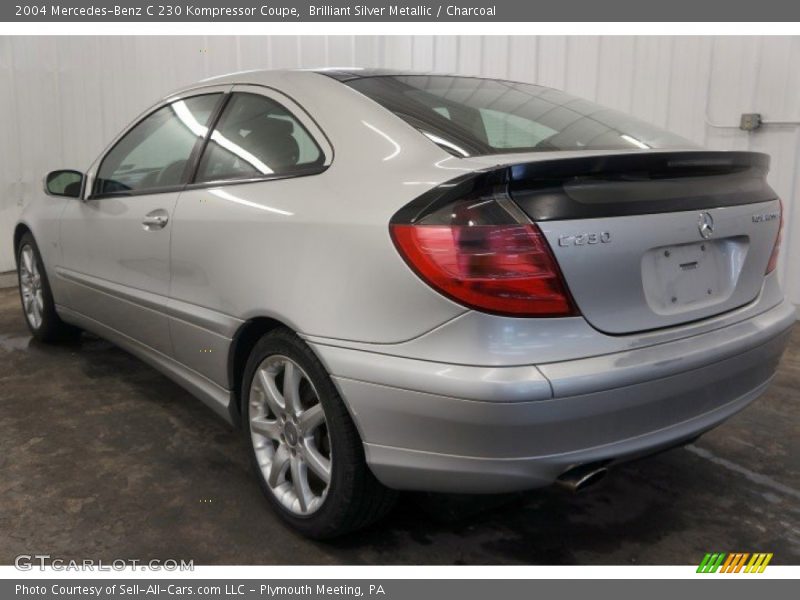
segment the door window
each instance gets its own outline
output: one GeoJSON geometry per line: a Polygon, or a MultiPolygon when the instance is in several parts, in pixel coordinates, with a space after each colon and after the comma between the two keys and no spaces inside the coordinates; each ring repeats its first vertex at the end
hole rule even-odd
{"type": "Polygon", "coordinates": [[[125,193],[167,189],[184,184],[187,180],[186,167],[195,144],[205,138],[210,119],[221,94],[206,94],[176,101],[153,112],[128,131],[107,154],[99,167],[94,188],[95,194],[125,193]]]}
{"type": "Polygon", "coordinates": [[[209,140],[199,165],[196,182],[203,182],[255,178],[299,174],[323,165],[324,156],[320,148],[302,124],[284,107],[268,97],[249,93],[235,93],[227,104],[217,125],[209,140]]]}

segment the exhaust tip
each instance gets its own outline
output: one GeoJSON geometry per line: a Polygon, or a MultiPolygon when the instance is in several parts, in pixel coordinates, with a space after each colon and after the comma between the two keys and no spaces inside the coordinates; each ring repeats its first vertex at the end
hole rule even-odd
{"type": "Polygon", "coordinates": [[[570,492],[575,493],[594,485],[603,479],[607,475],[608,471],[604,463],[592,463],[594,464],[579,465],[568,470],[564,473],[556,480],[556,484],[560,487],[570,492]]]}

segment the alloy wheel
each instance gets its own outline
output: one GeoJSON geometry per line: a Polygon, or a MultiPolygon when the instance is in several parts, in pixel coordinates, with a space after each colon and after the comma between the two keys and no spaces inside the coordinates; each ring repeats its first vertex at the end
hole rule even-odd
{"type": "Polygon", "coordinates": [[[331,479],[332,455],[325,414],[317,392],[305,371],[295,362],[286,356],[273,355],[266,358],[255,371],[249,393],[249,420],[252,442],[259,467],[272,494],[288,510],[296,516],[309,516],[321,507],[327,495],[331,479]]]}
{"type": "Polygon", "coordinates": [[[44,302],[41,276],[38,267],[35,252],[31,245],[25,243],[20,252],[20,286],[24,312],[30,326],[34,329],[39,329],[42,323],[44,308],[44,302]]]}

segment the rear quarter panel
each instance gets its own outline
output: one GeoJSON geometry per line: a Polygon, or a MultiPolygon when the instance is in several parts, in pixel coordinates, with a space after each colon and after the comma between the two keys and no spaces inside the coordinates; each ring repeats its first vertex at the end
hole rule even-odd
{"type": "Polygon", "coordinates": [[[437,293],[414,276],[392,245],[388,229],[389,219],[396,210],[426,190],[469,169],[431,143],[404,122],[353,90],[324,76],[311,73],[275,73],[271,79],[248,82],[274,86],[304,108],[329,139],[334,154],[331,166],[322,174],[185,191],[179,199],[173,222],[171,298],[188,322],[197,322],[190,313],[209,310],[235,319],[215,333],[231,337],[236,323],[256,317],[272,317],[305,335],[384,344],[411,339],[466,311],[437,293]]]}

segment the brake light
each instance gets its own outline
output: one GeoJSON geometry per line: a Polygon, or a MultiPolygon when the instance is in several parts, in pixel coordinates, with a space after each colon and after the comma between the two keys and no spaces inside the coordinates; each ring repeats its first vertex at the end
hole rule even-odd
{"type": "Polygon", "coordinates": [[[769,274],[776,269],[779,256],[780,245],[782,241],[782,236],[784,224],[783,213],[783,205],[781,200],[779,200],[780,223],[778,232],[765,274],[769,274]]]}
{"type": "Polygon", "coordinates": [[[559,317],[575,315],[577,311],[547,241],[537,225],[516,219],[495,197],[474,194],[469,197],[449,203],[409,223],[393,222],[390,227],[391,236],[402,257],[421,278],[439,292],[464,305],[484,312],[519,317],[559,317]]]}

